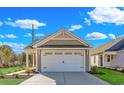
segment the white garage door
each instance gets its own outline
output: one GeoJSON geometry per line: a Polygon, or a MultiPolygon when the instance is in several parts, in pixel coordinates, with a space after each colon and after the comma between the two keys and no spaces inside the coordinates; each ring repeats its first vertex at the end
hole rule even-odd
{"type": "Polygon", "coordinates": [[[68,52],[64,51],[66,52],[46,52],[43,54],[42,61],[43,62],[42,64],[43,70],[42,68],[43,72],[73,72],[84,71],[84,57],[82,53],[80,52],[68,52]]]}

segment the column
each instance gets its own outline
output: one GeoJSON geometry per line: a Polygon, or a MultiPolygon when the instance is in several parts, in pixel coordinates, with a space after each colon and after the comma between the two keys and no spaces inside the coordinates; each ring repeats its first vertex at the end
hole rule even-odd
{"type": "Polygon", "coordinates": [[[86,59],[85,61],[86,57],[86,50],[84,50],[84,64],[83,62],[84,68],[84,73],[86,70],[86,59]]]}
{"type": "Polygon", "coordinates": [[[33,53],[32,57],[33,55],[33,63],[32,67],[35,67],[35,58],[34,57],[35,55],[33,53]]]}
{"type": "Polygon", "coordinates": [[[36,58],[35,56],[36,64],[36,72],[38,72],[38,54],[37,56],[38,50],[36,48],[36,58]]]}
{"type": "Polygon", "coordinates": [[[89,72],[91,69],[91,49],[89,49],[89,72]]]}
{"type": "Polygon", "coordinates": [[[27,52],[26,55],[26,68],[29,68],[29,56],[27,52]]]}
{"type": "Polygon", "coordinates": [[[102,57],[102,62],[104,68],[104,60],[105,54],[103,52],[102,57]]]}

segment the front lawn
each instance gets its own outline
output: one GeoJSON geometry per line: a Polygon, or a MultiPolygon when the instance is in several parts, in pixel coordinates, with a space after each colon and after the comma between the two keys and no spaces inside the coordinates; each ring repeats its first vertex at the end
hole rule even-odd
{"type": "Polygon", "coordinates": [[[0,68],[0,73],[5,74],[11,73],[14,72],[20,71],[24,69],[24,67],[20,66],[16,66],[18,67],[12,67],[4,68],[0,68]]]}
{"type": "Polygon", "coordinates": [[[116,85],[123,85],[124,83],[124,73],[112,70],[108,69],[101,68],[97,68],[98,73],[99,72],[104,74],[94,74],[95,76],[111,84],[116,85]]]}
{"type": "Polygon", "coordinates": [[[4,79],[0,79],[0,85],[17,85],[24,81],[25,80],[27,79],[25,78],[12,78],[14,79],[10,78],[2,78],[4,79]]]}

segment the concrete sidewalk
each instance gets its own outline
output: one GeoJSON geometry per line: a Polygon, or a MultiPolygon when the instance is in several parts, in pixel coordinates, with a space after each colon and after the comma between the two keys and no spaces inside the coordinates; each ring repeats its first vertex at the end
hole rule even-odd
{"type": "Polygon", "coordinates": [[[65,73],[65,72],[63,73],[47,73],[37,74],[30,78],[20,84],[21,85],[109,85],[109,84],[102,80],[88,73],[78,72],[69,72],[65,73]]]}
{"type": "Polygon", "coordinates": [[[26,80],[19,85],[56,85],[56,81],[46,76],[39,74],[37,74],[32,77],[26,80]]]}

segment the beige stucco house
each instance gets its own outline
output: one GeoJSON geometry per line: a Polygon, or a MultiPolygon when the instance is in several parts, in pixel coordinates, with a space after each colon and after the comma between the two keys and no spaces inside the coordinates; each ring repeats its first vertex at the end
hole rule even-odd
{"type": "Polygon", "coordinates": [[[120,37],[118,38],[114,39],[116,40],[112,40],[112,41],[98,47],[92,50],[91,57],[91,65],[94,66],[94,65],[99,67],[103,67],[112,68],[124,67],[124,37],[120,37]]]}
{"type": "Polygon", "coordinates": [[[26,58],[26,63],[27,69],[29,66],[29,55],[32,55],[33,63],[33,67],[35,67],[37,72],[84,72],[89,71],[91,66],[90,63],[90,52],[91,46],[86,42],[78,37],[74,35],[70,32],[64,29],[54,34],[48,36],[41,40],[35,41],[29,45],[25,48],[26,58]]]}

